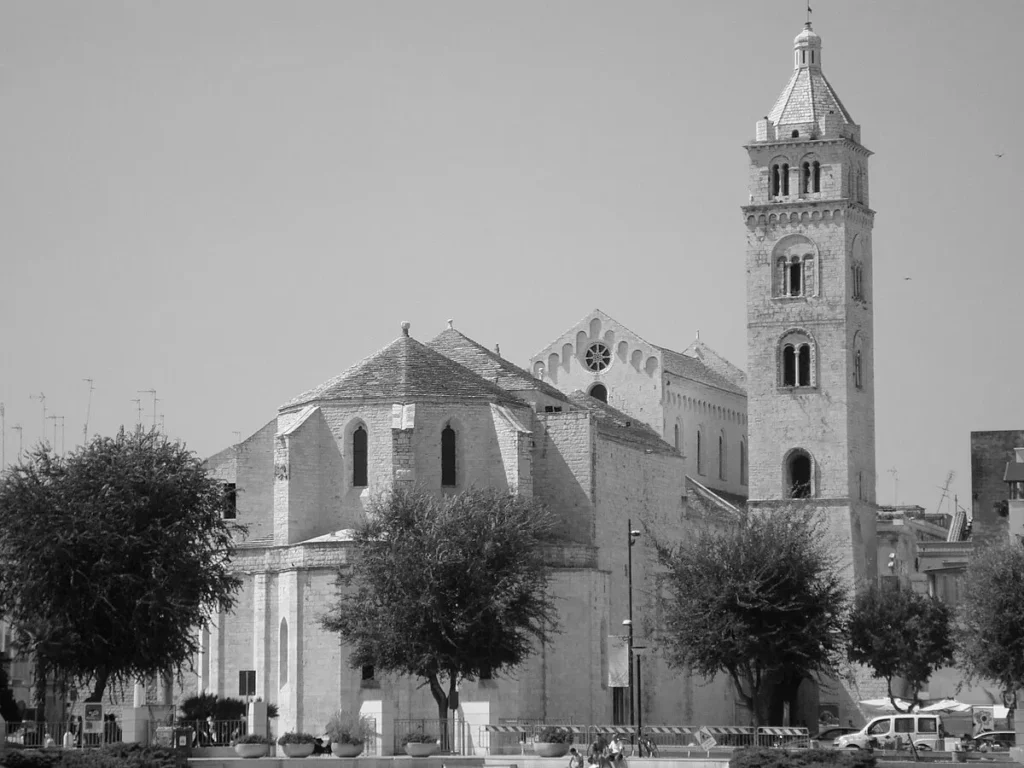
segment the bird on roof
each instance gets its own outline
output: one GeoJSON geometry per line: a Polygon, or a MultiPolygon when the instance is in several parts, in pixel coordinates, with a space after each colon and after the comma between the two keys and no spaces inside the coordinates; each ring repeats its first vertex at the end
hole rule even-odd
{"type": "Polygon", "coordinates": [[[908,276],[907,276],[903,278],[905,279],[903,280],[907,281],[912,280],[912,278],[908,276]]]}

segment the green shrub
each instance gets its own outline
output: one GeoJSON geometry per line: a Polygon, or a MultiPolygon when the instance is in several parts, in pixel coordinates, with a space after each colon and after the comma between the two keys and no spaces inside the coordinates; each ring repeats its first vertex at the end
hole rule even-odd
{"type": "Polygon", "coordinates": [[[278,745],[293,744],[310,744],[315,743],[316,737],[311,734],[303,732],[287,732],[279,737],[277,741],[278,745]]]}
{"type": "Polygon", "coordinates": [[[214,720],[239,720],[246,715],[247,705],[243,700],[229,697],[221,698],[214,694],[204,694],[188,696],[180,705],[181,719],[188,721],[204,720],[212,716],[214,720]]]}
{"type": "Polygon", "coordinates": [[[333,743],[346,744],[361,744],[374,735],[374,731],[369,718],[338,710],[330,718],[324,731],[333,743]]]}
{"type": "Polygon", "coordinates": [[[559,726],[546,726],[537,736],[536,741],[543,743],[573,743],[573,733],[570,729],[559,726]]]}
{"type": "Polygon", "coordinates": [[[269,745],[273,743],[272,739],[263,735],[253,733],[249,733],[238,737],[238,738],[233,741],[234,744],[264,744],[269,745]]]}
{"type": "Polygon", "coordinates": [[[21,749],[14,748],[0,750],[0,766],[7,768],[54,768],[59,765],[61,757],[60,752],[55,750],[21,749]]]}
{"type": "Polygon", "coordinates": [[[437,738],[422,731],[414,731],[406,734],[403,738],[401,742],[403,746],[409,743],[422,743],[426,744],[437,743],[437,738]]]}
{"type": "Polygon", "coordinates": [[[173,750],[156,747],[146,747],[136,744],[111,744],[96,748],[62,751],[60,762],[56,764],[56,768],[176,768],[177,759],[173,750]]]}
{"type": "Polygon", "coordinates": [[[778,749],[772,749],[765,747],[744,747],[736,750],[729,759],[729,768],[792,768],[793,762],[788,752],[778,749]]]}
{"type": "Polygon", "coordinates": [[[729,762],[730,768],[876,768],[876,757],[870,752],[859,750],[813,749],[791,751],[761,747],[745,747],[734,752],[729,762]]]}

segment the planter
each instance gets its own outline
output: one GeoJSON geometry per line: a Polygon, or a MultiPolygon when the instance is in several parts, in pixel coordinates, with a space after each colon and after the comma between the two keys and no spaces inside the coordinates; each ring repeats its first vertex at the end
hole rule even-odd
{"type": "Polygon", "coordinates": [[[430,743],[416,742],[408,742],[404,747],[407,754],[412,757],[429,757],[439,750],[439,745],[435,742],[430,743]]]}
{"type": "Polygon", "coordinates": [[[234,751],[239,757],[246,758],[256,758],[266,756],[269,751],[269,745],[265,744],[247,743],[239,743],[234,746],[234,751]]]}
{"type": "Polygon", "coordinates": [[[358,756],[364,750],[364,743],[341,743],[331,742],[331,749],[332,753],[335,757],[346,758],[352,758],[358,756]]]}
{"type": "Polygon", "coordinates": [[[537,755],[541,757],[548,757],[557,758],[564,757],[569,751],[571,744],[567,742],[535,742],[534,746],[537,755]]]}
{"type": "Polygon", "coordinates": [[[311,743],[288,743],[279,745],[286,757],[291,758],[303,758],[307,757],[313,753],[315,744],[311,743]]]}

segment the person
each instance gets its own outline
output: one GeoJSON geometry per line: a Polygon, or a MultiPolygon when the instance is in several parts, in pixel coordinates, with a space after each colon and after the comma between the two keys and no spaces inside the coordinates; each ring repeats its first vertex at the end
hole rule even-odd
{"type": "Polygon", "coordinates": [[[605,739],[603,734],[598,732],[595,739],[590,745],[588,751],[588,761],[591,765],[598,766],[607,761],[606,754],[608,747],[608,743],[605,739]]]}
{"type": "Polygon", "coordinates": [[[67,749],[71,749],[75,747],[74,723],[72,721],[64,735],[63,740],[63,748],[67,749]]]}
{"type": "Polygon", "coordinates": [[[44,748],[51,748],[55,746],[55,742],[52,736],[47,732],[44,739],[44,745],[43,743],[44,748]]]}
{"type": "Polygon", "coordinates": [[[623,758],[623,753],[624,745],[619,734],[615,734],[608,746],[608,752],[614,766],[620,765],[623,758]]]}
{"type": "Polygon", "coordinates": [[[569,763],[568,768],[583,768],[584,763],[583,758],[574,746],[569,751],[569,763]]]}

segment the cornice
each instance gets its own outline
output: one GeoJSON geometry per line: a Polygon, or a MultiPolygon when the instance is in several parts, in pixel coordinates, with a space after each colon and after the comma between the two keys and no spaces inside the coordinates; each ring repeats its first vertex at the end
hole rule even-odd
{"type": "Polygon", "coordinates": [[[801,137],[795,139],[791,138],[760,142],[756,141],[742,146],[749,152],[755,149],[774,149],[797,146],[826,146],[845,145],[864,157],[869,157],[875,153],[862,145],[846,137],[819,139],[809,139],[801,137]]]}

